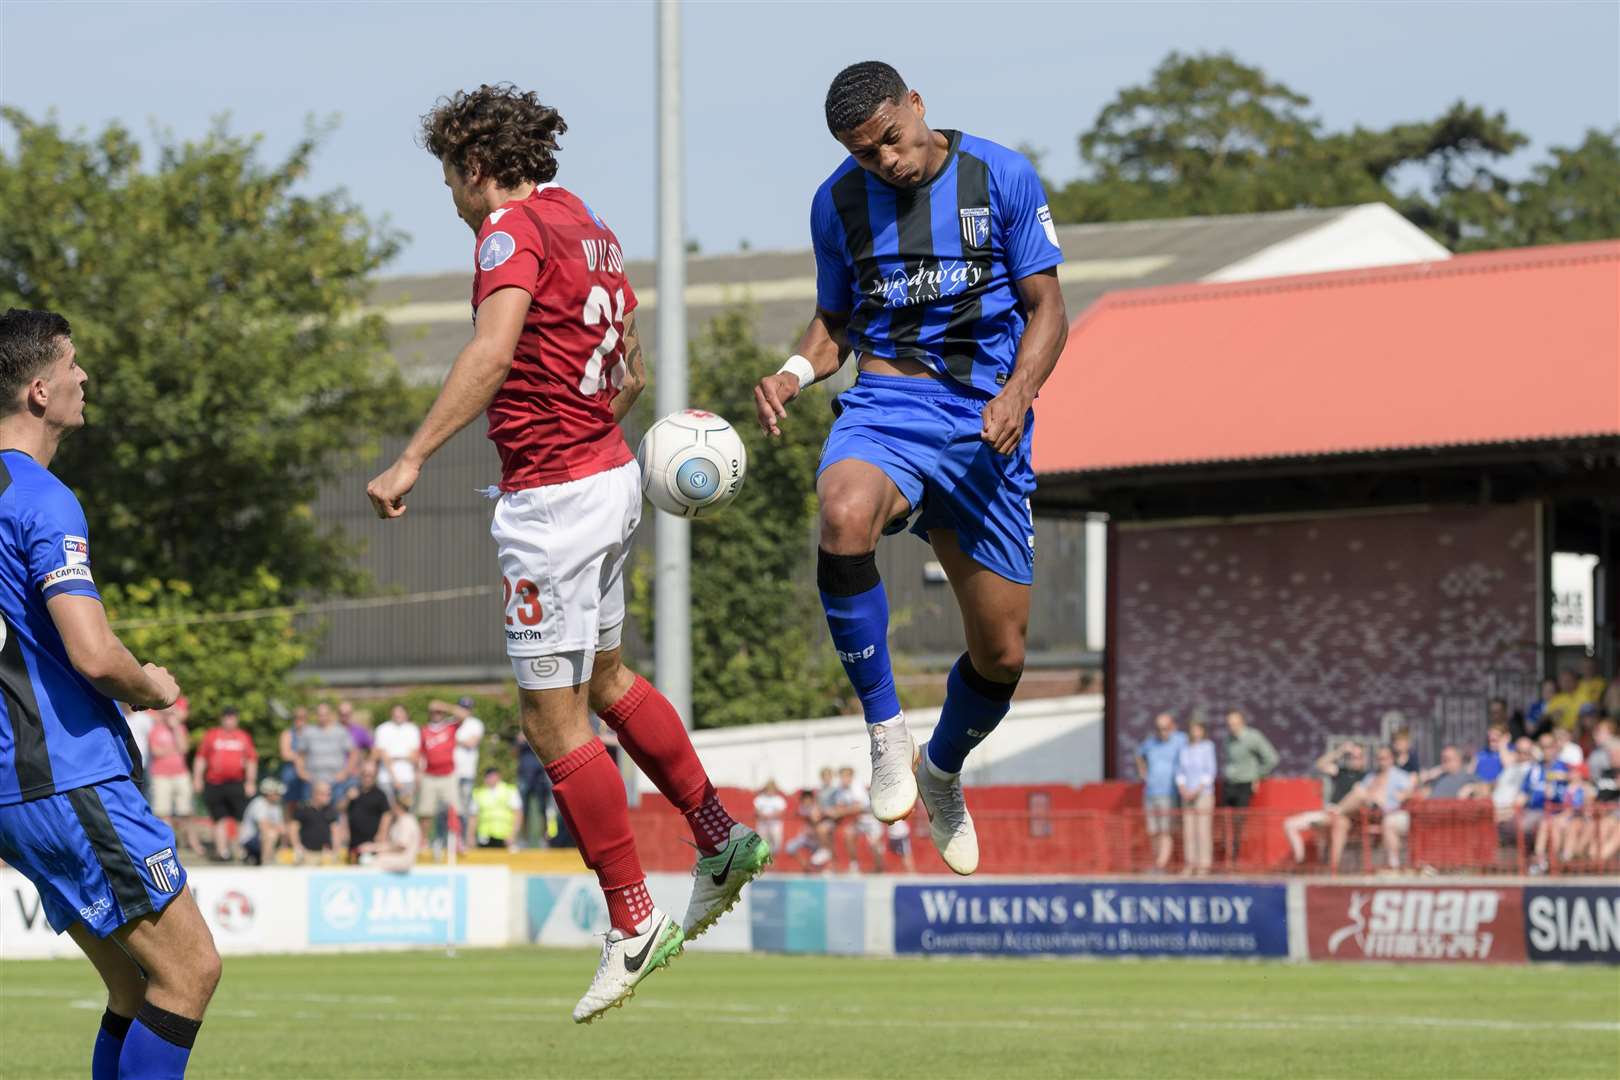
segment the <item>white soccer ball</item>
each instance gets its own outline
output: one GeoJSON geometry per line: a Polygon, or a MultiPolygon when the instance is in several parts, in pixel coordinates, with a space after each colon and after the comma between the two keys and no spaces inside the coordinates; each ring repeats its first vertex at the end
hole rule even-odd
{"type": "Polygon", "coordinates": [[[644,496],[657,508],[675,516],[696,517],[712,515],[733,500],[741,488],[747,469],[746,447],[727,420],[704,410],[687,409],[663,417],[646,432],[637,450],[644,496]]]}

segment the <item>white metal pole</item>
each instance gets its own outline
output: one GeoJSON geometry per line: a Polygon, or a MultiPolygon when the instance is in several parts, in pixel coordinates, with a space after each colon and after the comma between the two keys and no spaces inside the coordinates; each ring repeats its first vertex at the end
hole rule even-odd
{"type": "MultiPolygon", "coordinates": [[[[658,205],[656,403],[660,417],[687,407],[688,399],[683,182],[683,146],[681,116],[680,9],[677,0],[661,0],[658,6],[658,205]]],[[[689,521],[659,512],[656,516],[655,639],[655,677],[658,687],[672,703],[687,726],[691,727],[690,540],[689,521]]]]}

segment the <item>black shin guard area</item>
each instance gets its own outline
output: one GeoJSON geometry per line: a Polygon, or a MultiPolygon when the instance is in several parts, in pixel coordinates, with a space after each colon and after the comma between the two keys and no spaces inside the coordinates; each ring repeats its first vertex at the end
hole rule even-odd
{"type": "Polygon", "coordinates": [[[875,559],[875,551],[859,555],[836,555],[818,547],[817,581],[819,590],[833,596],[853,596],[866,592],[879,585],[881,581],[875,559]]]}
{"type": "Polygon", "coordinates": [[[136,1018],[141,1024],[167,1042],[189,1050],[193,1047],[202,1021],[190,1019],[145,1002],[139,1011],[136,1018]]]}
{"type": "Polygon", "coordinates": [[[1010,683],[996,682],[988,679],[975,669],[968,653],[964,652],[959,659],[960,671],[964,682],[974,691],[987,699],[999,701],[1010,701],[1014,694],[1018,684],[1018,678],[1010,683]]]}
{"type": "Polygon", "coordinates": [[[108,1009],[104,1011],[101,1023],[101,1028],[120,1041],[126,1037],[130,1027],[133,1022],[133,1018],[120,1016],[108,1009]]]}

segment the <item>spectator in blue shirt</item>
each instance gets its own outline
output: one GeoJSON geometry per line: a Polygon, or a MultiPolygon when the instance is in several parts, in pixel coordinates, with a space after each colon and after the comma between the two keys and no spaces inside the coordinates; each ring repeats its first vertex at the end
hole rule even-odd
{"type": "Polygon", "coordinates": [[[1173,715],[1161,712],[1154,720],[1155,733],[1140,744],[1136,760],[1137,769],[1144,782],[1144,801],[1148,834],[1152,841],[1156,869],[1162,871],[1168,867],[1173,848],[1171,822],[1177,803],[1176,775],[1182,750],[1187,746],[1186,736],[1177,730],[1173,715]]]}
{"type": "MultiPolygon", "coordinates": [[[[1472,771],[1480,780],[1493,784],[1503,769],[1502,751],[1509,747],[1509,730],[1505,722],[1501,723],[1493,722],[1487,731],[1485,748],[1476,755],[1472,771]]],[[[1497,702],[1493,701],[1493,711],[1497,702]]]]}

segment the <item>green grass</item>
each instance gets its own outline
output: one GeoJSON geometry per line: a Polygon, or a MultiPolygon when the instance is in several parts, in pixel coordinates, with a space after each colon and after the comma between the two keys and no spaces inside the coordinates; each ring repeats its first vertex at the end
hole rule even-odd
{"type": "MultiPolygon", "coordinates": [[[[1613,969],[1353,966],[1237,962],[869,959],[689,953],[645,983],[635,1000],[589,1027],[572,1025],[568,1013],[594,970],[595,956],[581,951],[511,949],[482,951],[231,958],[191,1063],[193,1077],[341,1078],[688,1077],[1158,1077],[1504,1077],[1613,1077],[1620,1058],[1620,983],[1613,969]]],[[[91,967],[82,961],[0,963],[0,1078],[84,1077],[103,999],[91,967]]]]}

